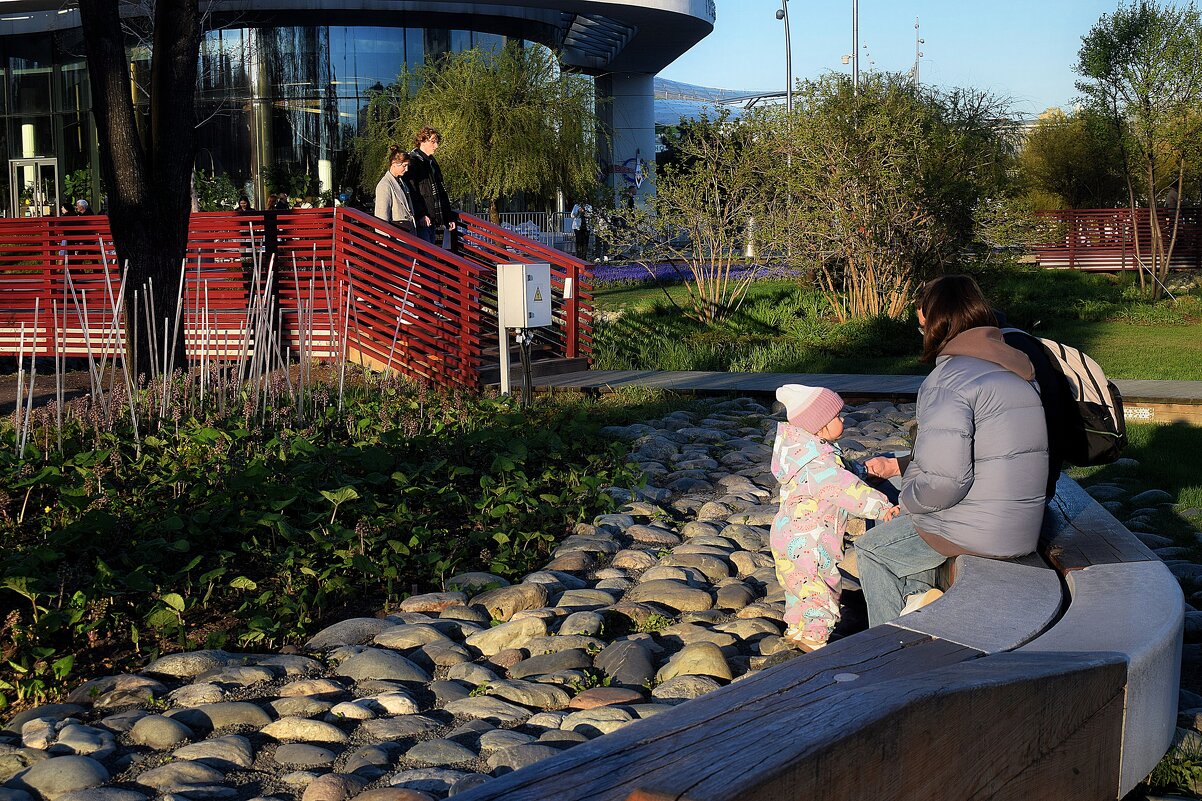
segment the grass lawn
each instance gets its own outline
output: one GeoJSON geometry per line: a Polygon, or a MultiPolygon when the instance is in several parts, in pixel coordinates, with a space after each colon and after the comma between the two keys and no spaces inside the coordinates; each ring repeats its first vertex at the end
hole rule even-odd
{"type": "Polygon", "coordinates": [[[1202,528],[1202,470],[1198,469],[1197,454],[1202,452],[1202,428],[1183,424],[1144,424],[1128,423],[1129,446],[1122,455],[1139,461],[1139,468],[1127,468],[1117,465],[1071,469],[1069,475],[1086,487],[1098,483],[1114,482],[1126,485],[1135,493],[1150,489],[1164,490],[1175,498],[1175,510],[1160,509],[1162,525],[1155,530],[1165,536],[1187,538],[1178,544],[1202,548],[1202,544],[1195,539],[1196,530],[1202,528]]]}
{"type": "MultiPolygon", "coordinates": [[[[689,308],[689,298],[687,288],[679,283],[663,286],[649,284],[620,285],[600,288],[594,291],[594,301],[598,309],[609,312],[622,311],[649,311],[658,304],[666,304],[668,296],[683,308],[689,308]]],[[[770,279],[757,282],[751,285],[748,294],[748,300],[767,297],[774,297],[793,292],[798,284],[797,280],[770,279]]]]}
{"type": "MultiPolygon", "coordinates": [[[[853,321],[841,324],[834,320],[827,300],[800,279],[773,279],[754,283],[742,305],[724,321],[708,325],[691,320],[686,286],[624,285],[597,288],[593,296],[601,318],[594,338],[597,369],[646,369],[751,372],[811,372],[877,374],[923,374],[930,368],[917,361],[921,343],[914,319],[853,321]]],[[[1004,266],[970,268],[992,302],[1009,314],[1011,323],[1037,334],[1079,347],[1098,361],[1111,378],[1174,380],[1202,380],[1202,298],[1190,296],[1154,304],[1143,301],[1128,277],[1072,272],[1052,272],[1004,266]]]]}
{"type": "Polygon", "coordinates": [[[1163,326],[1138,325],[1119,321],[1088,322],[1074,321],[1057,321],[1045,331],[1039,331],[1040,335],[1076,346],[1088,353],[1101,365],[1109,378],[1171,380],[1202,380],[1202,324],[1163,326]]]}
{"type": "MultiPolygon", "coordinates": [[[[1197,466],[1197,454],[1202,451],[1202,427],[1181,424],[1165,425],[1128,423],[1129,446],[1122,455],[1136,460],[1139,466],[1110,465],[1099,467],[1070,469],[1069,475],[1085,487],[1101,483],[1114,483],[1126,489],[1130,498],[1146,490],[1163,490],[1169,494],[1170,502],[1138,510],[1128,503],[1115,511],[1115,517],[1133,530],[1149,532],[1167,538],[1171,545],[1183,549],[1174,557],[1202,563],[1202,473],[1197,466]]],[[[1187,601],[1197,607],[1202,601],[1202,581],[1183,578],[1180,582],[1187,601]]],[[[1182,677],[1184,687],[1202,693],[1202,673],[1190,671],[1182,677]]],[[[1187,635],[1187,641],[1198,642],[1201,638],[1195,635],[1187,635]]]]}

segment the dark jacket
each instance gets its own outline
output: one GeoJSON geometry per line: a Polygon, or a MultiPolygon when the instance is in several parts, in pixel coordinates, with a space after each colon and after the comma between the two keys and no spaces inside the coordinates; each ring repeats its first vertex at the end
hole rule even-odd
{"type": "Polygon", "coordinates": [[[1048,464],[1046,427],[1040,397],[1030,382],[1035,375],[1029,357],[1005,344],[998,327],[979,327],[961,333],[940,352],[935,367],[920,388],[917,411],[919,430],[912,460],[904,472],[900,500],[925,542],[947,557],[963,553],[1006,559],[1031,553],[1037,544],[1043,517],[1048,464]]]}
{"type": "Polygon", "coordinates": [[[1045,496],[1049,500],[1054,496],[1057,481],[1062,471],[1065,460],[1065,449],[1064,436],[1073,424],[1063,412],[1072,393],[1063,374],[1054,367],[1044,346],[1037,338],[1017,328],[1002,328],[1006,344],[1026,354],[1032,363],[1043,409],[1048,433],[1049,467],[1045,496]]]}
{"type": "Polygon", "coordinates": [[[411,165],[406,177],[414,191],[415,215],[420,223],[422,217],[429,217],[434,227],[441,227],[458,220],[458,214],[452,207],[445,189],[441,170],[435,158],[427,155],[418,148],[410,151],[411,165]]]}

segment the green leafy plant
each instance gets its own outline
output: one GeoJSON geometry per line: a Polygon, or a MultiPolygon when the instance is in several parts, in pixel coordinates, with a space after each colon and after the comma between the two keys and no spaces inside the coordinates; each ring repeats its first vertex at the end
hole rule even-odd
{"type": "Polygon", "coordinates": [[[649,615],[638,625],[637,630],[642,633],[651,633],[659,631],[672,625],[674,622],[672,618],[657,613],[653,613],[649,615]]]}
{"type": "Polygon", "coordinates": [[[1202,790],[1202,748],[1199,747],[1197,739],[1190,739],[1171,748],[1162,758],[1144,782],[1154,790],[1164,792],[1181,792],[1195,794],[1202,790]]]}
{"type": "Polygon", "coordinates": [[[267,192],[273,194],[283,192],[293,199],[300,198],[310,194],[317,181],[300,163],[280,161],[263,167],[261,171],[261,176],[267,192]]]}
{"type": "Polygon", "coordinates": [[[200,211],[228,211],[235,208],[241,192],[234,184],[228,175],[224,173],[211,173],[207,174],[201,170],[196,170],[194,174],[194,186],[197,196],[200,211]]]}
{"type": "Polygon", "coordinates": [[[586,668],[582,671],[583,678],[572,679],[568,684],[568,687],[578,694],[586,690],[598,687],[607,687],[611,685],[612,678],[601,671],[590,668],[586,668]]]}
{"type": "Polygon", "coordinates": [[[67,196],[65,200],[68,205],[79,199],[93,200],[93,192],[96,187],[96,183],[90,170],[81,168],[63,176],[64,188],[67,196]]]}
{"type": "Polygon", "coordinates": [[[583,404],[541,401],[524,410],[507,400],[364,380],[349,384],[344,407],[320,406],[312,418],[300,418],[284,399],[273,417],[249,424],[240,406],[205,405],[168,428],[145,430],[137,447],[120,414],[110,423],[83,402],[65,413],[60,453],[51,415],[42,415],[25,462],[17,459],[12,421],[0,421],[0,541],[7,555],[0,567],[0,694],[26,703],[54,695],[69,674],[116,667],[149,653],[232,644],[262,648],[301,641],[332,616],[361,608],[380,609],[417,586],[437,589],[451,573],[482,569],[512,579],[545,562],[556,541],[577,523],[616,506],[603,487],[638,483],[623,447],[597,435],[605,419],[583,404]]]}

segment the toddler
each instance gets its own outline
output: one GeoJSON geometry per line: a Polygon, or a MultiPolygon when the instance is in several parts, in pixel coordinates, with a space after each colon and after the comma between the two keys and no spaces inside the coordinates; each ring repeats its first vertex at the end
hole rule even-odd
{"type": "Polygon", "coordinates": [[[900,512],[883,494],[864,483],[859,476],[848,469],[836,441],[844,432],[840,413],[844,405],[841,397],[830,389],[791,384],[780,387],[775,396],[785,406],[787,421],[778,424],[771,465],[773,473],[780,484],[780,508],[771,527],[771,544],[777,576],[785,592],[785,638],[803,650],[812,651],[825,645],[840,616],[841,577],[837,566],[842,556],[847,514],[888,521],[900,512]]]}

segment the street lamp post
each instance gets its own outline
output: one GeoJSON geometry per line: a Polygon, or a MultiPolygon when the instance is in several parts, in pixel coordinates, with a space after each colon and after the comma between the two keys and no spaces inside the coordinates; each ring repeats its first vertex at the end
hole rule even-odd
{"type": "Polygon", "coordinates": [[[791,35],[788,11],[788,0],[781,0],[781,8],[776,13],[776,19],[784,21],[785,41],[786,67],[787,76],[786,83],[786,108],[787,112],[791,117],[793,109],[793,99],[792,95],[793,83],[793,77],[791,63],[791,35]]]}

